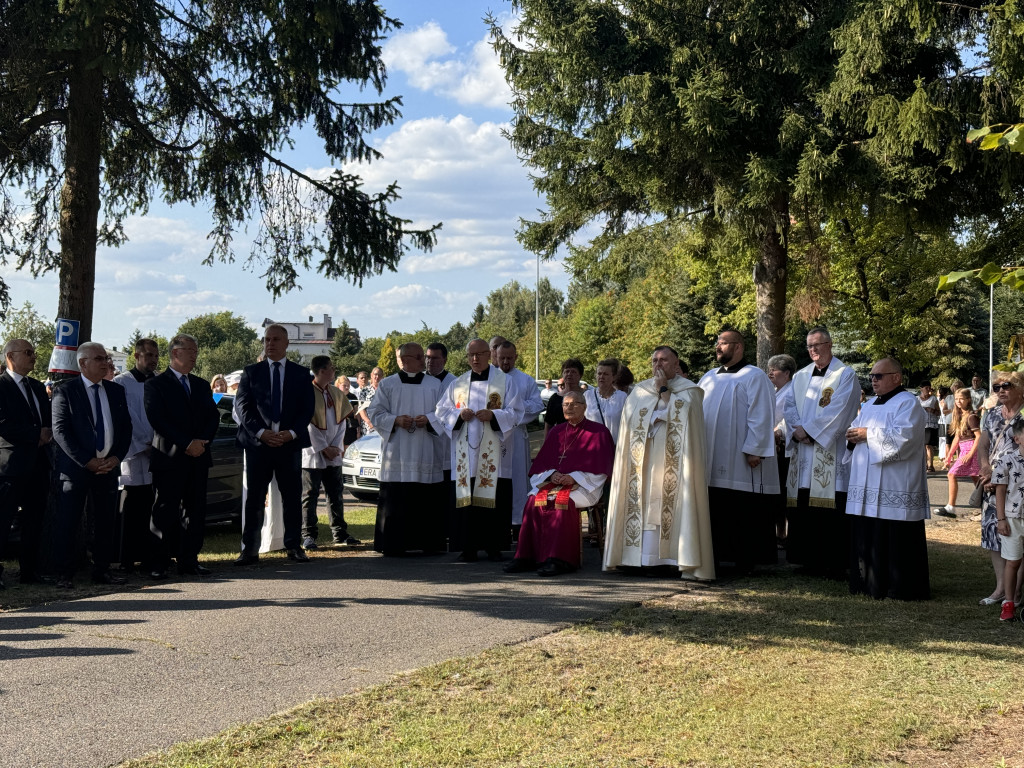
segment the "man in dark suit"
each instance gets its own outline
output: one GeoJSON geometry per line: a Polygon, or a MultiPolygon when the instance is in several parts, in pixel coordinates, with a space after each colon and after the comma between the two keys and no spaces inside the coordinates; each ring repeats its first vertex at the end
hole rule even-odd
{"type": "Polygon", "coordinates": [[[151,467],[156,495],[151,526],[159,541],[153,561],[148,564],[151,577],[164,579],[172,557],[176,557],[179,574],[206,575],[211,571],[197,562],[203,545],[206,511],[207,478],[212,459],[209,443],[215,438],[220,416],[213,399],[209,382],[191,373],[196,363],[198,348],[196,339],[186,334],[178,334],[169,341],[170,366],[161,374],[147,381],[144,392],[146,415],[154,431],[151,467]]]}
{"type": "Polygon", "coordinates": [[[97,342],[86,342],[78,348],[78,360],[81,376],[65,382],[58,387],[53,398],[53,437],[57,445],[56,468],[60,472],[61,490],[57,505],[56,542],[59,587],[70,588],[75,570],[75,540],[87,499],[91,499],[94,519],[93,563],[92,578],[95,583],[116,584],[125,580],[109,572],[114,534],[113,530],[118,498],[118,479],[121,460],[129,451],[132,435],[132,426],[124,390],[119,384],[104,380],[110,364],[105,348],[97,342]]]}
{"type": "MultiPolygon", "coordinates": [[[[27,584],[39,581],[38,566],[40,536],[49,487],[50,460],[47,446],[52,439],[50,402],[43,383],[27,376],[35,366],[36,353],[30,341],[14,338],[5,345],[3,352],[7,369],[0,377],[0,552],[4,549],[10,533],[14,515],[20,510],[19,518],[21,534],[19,553],[21,584],[27,584]]],[[[3,567],[0,563],[0,590],[4,587],[2,577],[3,567]]]]}
{"type": "Polygon", "coordinates": [[[266,328],[264,339],[265,360],[244,368],[236,397],[236,406],[241,418],[237,439],[246,454],[246,477],[248,492],[244,509],[241,554],[234,565],[257,564],[260,533],[263,524],[266,492],[275,477],[281,496],[284,527],[284,544],[290,559],[300,562],[309,561],[301,545],[301,450],[311,444],[308,429],[314,410],[314,396],[309,370],[285,358],[289,337],[281,325],[271,325],[266,328]]]}

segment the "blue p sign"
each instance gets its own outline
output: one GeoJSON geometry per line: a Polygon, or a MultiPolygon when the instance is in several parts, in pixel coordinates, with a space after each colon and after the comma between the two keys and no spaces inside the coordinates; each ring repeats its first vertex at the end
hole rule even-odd
{"type": "Polygon", "coordinates": [[[61,318],[56,321],[55,334],[56,346],[78,347],[78,342],[80,321],[61,318]]]}

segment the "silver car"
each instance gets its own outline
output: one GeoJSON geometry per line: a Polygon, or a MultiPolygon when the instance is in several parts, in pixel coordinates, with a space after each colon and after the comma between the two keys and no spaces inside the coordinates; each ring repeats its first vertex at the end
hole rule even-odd
{"type": "Polygon", "coordinates": [[[342,470],[344,477],[344,485],[357,499],[368,500],[375,499],[379,492],[379,482],[381,463],[381,439],[375,431],[360,438],[347,447],[342,462],[342,470]]]}

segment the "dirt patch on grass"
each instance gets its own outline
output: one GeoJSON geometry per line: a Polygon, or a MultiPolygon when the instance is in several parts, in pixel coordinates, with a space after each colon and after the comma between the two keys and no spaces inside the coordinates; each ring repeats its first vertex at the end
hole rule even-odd
{"type": "Polygon", "coordinates": [[[944,749],[916,746],[893,754],[890,765],[926,766],[932,768],[1021,768],[1024,764],[1024,709],[1018,705],[999,711],[994,711],[985,716],[983,725],[944,749]]]}

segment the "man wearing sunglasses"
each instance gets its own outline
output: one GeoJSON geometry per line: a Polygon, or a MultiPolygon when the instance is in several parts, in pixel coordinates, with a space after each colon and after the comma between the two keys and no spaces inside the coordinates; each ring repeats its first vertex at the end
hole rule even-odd
{"type": "Polygon", "coordinates": [[[914,395],[902,388],[902,368],[895,359],[883,358],[874,364],[869,376],[876,397],[867,402],[846,433],[850,470],[846,512],[850,518],[851,532],[849,584],[852,593],[863,593],[879,599],[921,600],[930,598],[928,566],[924,521],[930,516],[924,459],[925,416],[914,395]]]}

